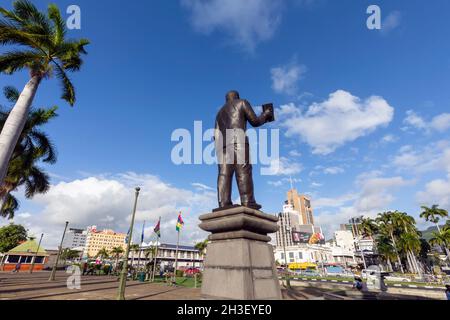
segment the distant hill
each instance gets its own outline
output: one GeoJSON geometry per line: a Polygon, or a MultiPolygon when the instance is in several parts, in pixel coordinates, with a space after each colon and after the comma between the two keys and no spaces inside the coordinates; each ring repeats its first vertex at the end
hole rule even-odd
{"type": "MultiPolygon", "coordinates": [[[[423,238],[428,241],[432,238],[432,233],[438,231],[436,226],[431,226],[433,227],[430,227],[424,231],[421,231],[422,235],[422,239],[423,238]]],[[[442,229],[445,226],[443,225],[439,227],[442,229]]]]}

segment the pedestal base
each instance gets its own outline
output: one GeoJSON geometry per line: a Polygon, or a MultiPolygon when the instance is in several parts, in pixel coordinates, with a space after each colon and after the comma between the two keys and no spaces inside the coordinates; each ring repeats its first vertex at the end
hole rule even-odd
{"type": "Polygon", "coordinates": [[[271,239],[266,235],[277,230],[276,217],[268,215],[256,210],[243,207],[218,212],[201,216],[202,223],[200,227],[204,230],[212,232],[205,256],[202,286],[202,295],[204,299],[257,300],[275,300],[282,299],[272,246],[267,243],[271,239]]]}

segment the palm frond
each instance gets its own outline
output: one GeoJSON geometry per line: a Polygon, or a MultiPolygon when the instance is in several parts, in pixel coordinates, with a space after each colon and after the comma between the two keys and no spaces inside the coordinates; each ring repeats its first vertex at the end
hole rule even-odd
{"type": "Polygon", "coordinates": [[[71,81],[64,70],[59,64],[55,62],[56,67],[55,71],[56,75],[61,81],[63,92],[61,98],[66,101],[72,106],[73,106],[76,100],[75,91],[75,89],[71,81]]]}
{"type": "Polygon", "coordinates": [[[49,18],[53,21],[54,26],[53,37],[53,44],[57,46],[58,46],[62,43],[63,43],[66,33],[66,24],[64,20],[61,16],[61,13],[58,7],[54,4],[50,4],[48,8],[48,14],[49,18]]]}
{"type": "Polygon", "coordinates": [[[8,193],[3,200],[2,205],[0,209],[0,216],[10,219],[10,220],[14,218],[15,212],[19,209],[20,205],[18,200],[12,195],[8,193]]]}
{"type": "Polygon", "coordinates": [[[20,94],[20,92],[15,87],[11,86],[5,86],[3,90],[5,96],[8,101],[14,104],[16,103],[19,98],[20,94]]]}
{"type": "Polygon", "coordinates": [[[42,161],[46,163],[52,164],[56,163],[57,159],[57,154],[55,146],[49,138],[47,134],[38,130],[34,130],[30,133],[30,137],[36,141],[37,148],[36,148],[39,153],[37,156],[38,158],[42,158],[42,161]]]}
{"type": "Polygon", "coordinates": [[[33,167],[31,170],[30,175],[27,180],[25,184],[25,195],[27,198],[31,198],[38,193],[45,193],[49,190],[50,186],[50,177],[38,167],[33,167]]]}
{"type": "Polygon", "coordinates": [[[35,51],[14,51],[12,52],[8,52],[0,56],[0,71],[5,73],[10,74],[28,67],[29,68],[36,64],[42,57],[35,51]]]}
{"type": "Polygon", "coordinates": [[[20,22],[23,27],[33,26],[35,29],[35,31],[41,31],[35,33],[51,34],[51,26],[46,16],[38,10],[34,4],[27,0],[18,0],[13,3],[13,11],[16,16],[20,18],[22,22],[20,22]]]}

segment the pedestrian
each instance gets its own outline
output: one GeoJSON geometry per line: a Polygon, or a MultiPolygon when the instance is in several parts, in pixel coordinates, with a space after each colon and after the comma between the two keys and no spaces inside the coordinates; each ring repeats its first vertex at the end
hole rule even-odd
{"type": "Polygon", "coordinates": [[[363,287],[363,283],[361,278],[357,277],[355,277],[355,281],[353,285],[353,288],[359,290],[357,291],[362,291],[363,287]]]}
{"type": "Polygon", "coordinates": [[[83,270],[82,275],[84,276],[86,273],[88,268],[88,264],[89,263],[85,262],[83,264],[83,270]]]}
{"type": "Polygon", "coordinates": [[[19,273],[19,272],[21,268],[21,264],[19,261],[15,266],[14,271],[13,269],[13,273],[19,273]]]}
{"type": "Polygon", "coordinates": [[[446,286],[446,290],[445,292],[447,300],[449,300],[450,302],[450,284],[447,284],[446,286]]]}

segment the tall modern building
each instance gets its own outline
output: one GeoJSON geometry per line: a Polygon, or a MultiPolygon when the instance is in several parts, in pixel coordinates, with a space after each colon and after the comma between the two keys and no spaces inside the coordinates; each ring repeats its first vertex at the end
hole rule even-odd
{"type": "Polygon", "coordinates": [[[63,248],[73,249],[80,248],[84,248],[86,243],[87,234],[87,230],[71,228],[66,234],[63,243],[63,248]]]}
{"type": "Polygon", "coordinates": [[[297,189],[290,189],[287,194],[288,204],[292,205],[295,211],[299,212],[300,216],[300,221],[302,225],[314,225],[313,210],[311,204],[311,199],[304,195],[299,195],[297,189]]]}
{"type": "Polygon", "coordinates": [[[103,248],[109,251],[116,247],[121,247],[125,250],[125,239],[127,235],[122,233],[117,233],[112,230],[108,230],[98,231],[96,226],[88,227],[86,242],[83,253],[83,257],[96,257],[99,251],[103,249],[103,248]]]}

